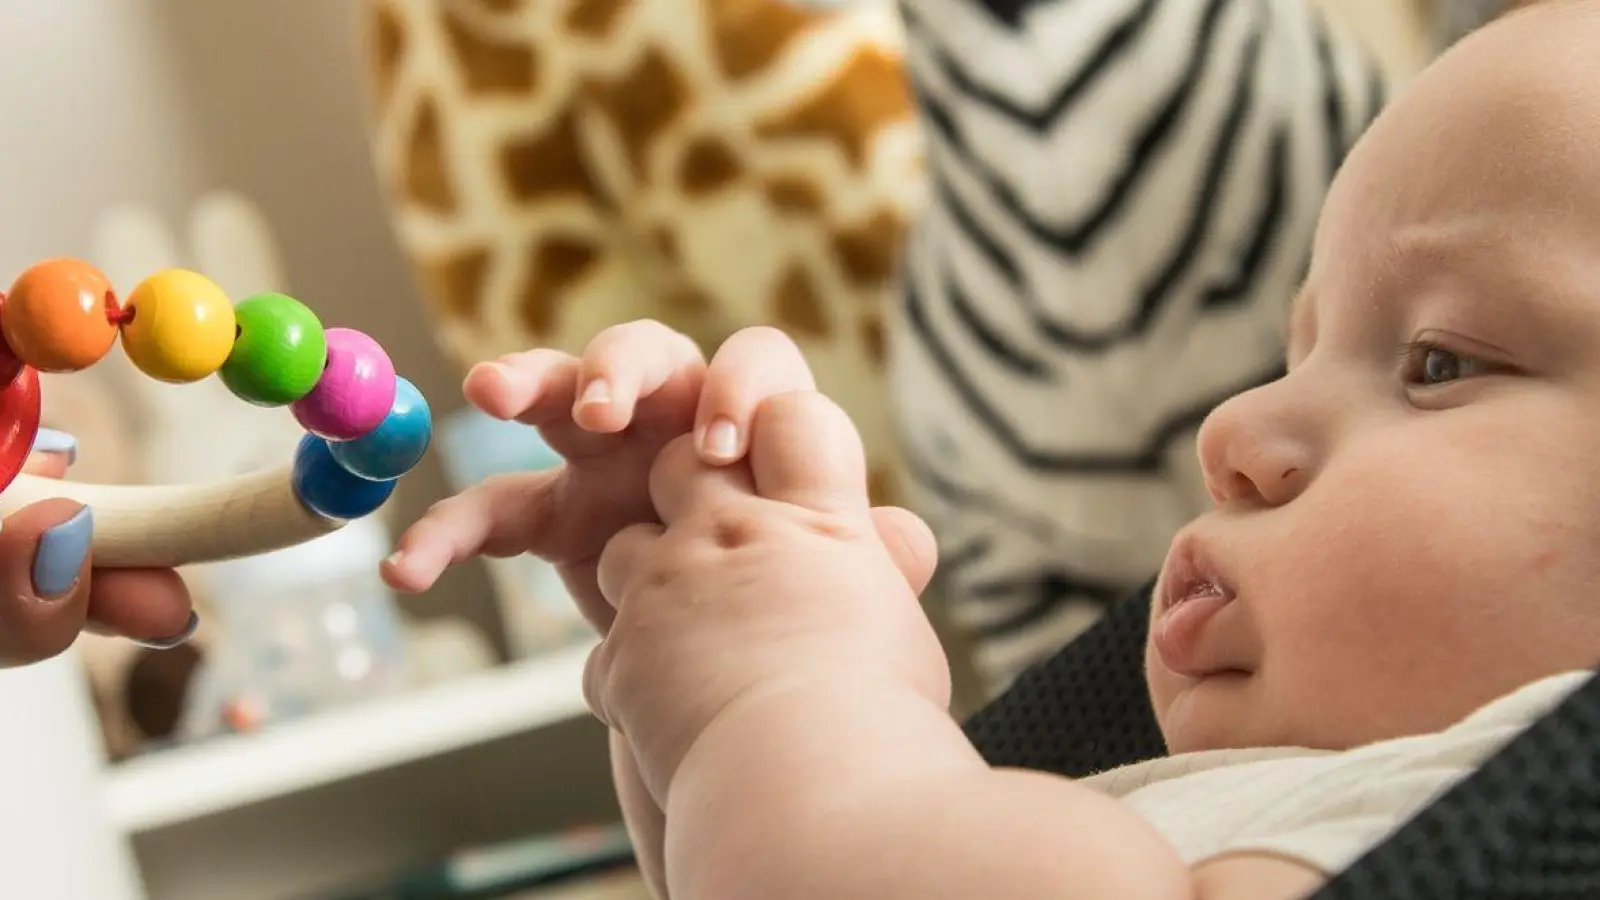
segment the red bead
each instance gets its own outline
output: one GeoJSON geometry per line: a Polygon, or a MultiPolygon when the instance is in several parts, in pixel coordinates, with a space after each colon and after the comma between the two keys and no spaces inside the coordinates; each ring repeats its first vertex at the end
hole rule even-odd
{"type": "Polygon", "coordinates": [[[41,416],[41,392],[38,372],[29,366],[24,368],[0,390],[0,492],[9,486],[21,470],[31,452],[39,428],[41,416]]]}
{"type": "Polygon", "coordinates": [[[77,259],[53,259],[35,264],[18,277],[7,294],[0,320],[0,330],[13,353],[23,361],[43,372],[74,372],[93,366],[108,353],[118,334],[111,314],[116,311],[115,294],[109,281],[97,268],[77,259]]]}

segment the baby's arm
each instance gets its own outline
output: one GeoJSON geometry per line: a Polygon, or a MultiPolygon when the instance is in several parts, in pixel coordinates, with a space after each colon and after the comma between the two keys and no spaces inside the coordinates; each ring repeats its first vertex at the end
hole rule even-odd
{"type": "Polygon", "coordinates": [[[876,688],[854,682],[799,691],[785,702],[753,703],[720,717],[686,758],[668,794],[667,870],[690,880],[673,885],[673,896],[917,900],[1117,898],[1123,900],[1278,900],[1305,895],[1321,883],[1321,874],[1290,861],[1262,855],[1237,855],[1188,869],[1166,841],[1125,805],[1057,775],[987,768],[945,711],[895,683],[876,688]]]}
{"type": "Polygon", "coordinates": [[[1017,898],[1117,898],[1121,900],[1282,900],[1315,887],[1319,874],[1279,860],[1242,856],[1191,870],[1161,835],[1123,804],[1089,787],[1053,775],[988,767],[948,712],[948,667],[915,600],[931,567],[931,539],[922,528],[869,508],[859,441],[841,410],[810,391],[766,398],[750,418],[747,460],[725,471],[694,464],[683,445],[665,447],[651,475],[652,496],[665,526],[620,535],[600,562],[601,582],[619,610],[618,626],[586,676],[586,694],[599,715],[626,735],[640,756],[643,787],[665,808],[665,870],[671,897],[698,900],[1017,898]]]}

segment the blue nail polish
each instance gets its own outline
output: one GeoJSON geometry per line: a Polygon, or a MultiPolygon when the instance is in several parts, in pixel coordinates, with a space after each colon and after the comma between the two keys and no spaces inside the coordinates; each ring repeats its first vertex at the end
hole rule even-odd
{"type": "Polygon", "coordinates": [[[131,639],[135,643],[146,648],[156,650],[170,650],[187,643],[197,631],[199,620],[197,613],[191,612],[187,625],[180,633],[172,637],[163,639],[131,639]]]}
{"type": "Polygon", "coordinates": [[[53,598],[65,594],[75,583],[89,550],[93,533],[93,515],[90,507],[84,506],[70,518],[41,534],[35,553],[32,574],[35,591],[42,598],[53,598]]]}
{"type": "Polygon", "coordinates": [[[68,433],[46,428],[39,428],[32,447],[33,452],[66,454],[69,465],[75,462],[77,450],[77,442],[74,436],[68,433]]]}

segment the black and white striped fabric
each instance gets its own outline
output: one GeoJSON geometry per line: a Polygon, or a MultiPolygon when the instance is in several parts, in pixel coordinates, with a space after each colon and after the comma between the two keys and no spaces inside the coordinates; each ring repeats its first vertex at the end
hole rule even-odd
{"type": "Polygon", "coordinates": [[[1305,269],[1317,212],[1335,168],[1385,100],[1386,87],[1375,61],[1296,0],[902,0],[910,75],[924,118],[934,201],[913,235],[893,348],[893,379],[915,504],[941,537],[943,575],[956,620],[973,636],[977,666],[996,689],[1080,632],[1158,567],[1172,534],[1205,504],[1193,440],[1201,418],[1226,397],[1275,376],[1281,370],[1283,312],[1305,269]]]}

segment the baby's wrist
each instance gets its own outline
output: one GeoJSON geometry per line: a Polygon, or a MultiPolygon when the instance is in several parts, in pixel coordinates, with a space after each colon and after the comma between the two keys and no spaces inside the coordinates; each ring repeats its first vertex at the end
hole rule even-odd
{"type": "Polygon", "coordinates": [[[879,673],[853,673],[844,670],[770,681],[742,695],[718,714],[689,747],[671,781],[665,800],[669,851],[684,874],[702,865],[715,865],[737,851],[755,871],[783,869],[784,860],[757,858],[822,841],[841,813],[853,819],[869,819],[884,798],[986,767],[946,709],[929,699],[910,679],[879,673]]]}
{"type": "Polygon", "coordinates": [[[799,672],[754,684],[713,716],[685,752],[668,789],[668,803],[678,782],[697,783],[705,779],[776,778],[797,787],[814,778],[835,785],[847,770],[855,777],[871,780],[880,771],[906,772],[924,763],[942,765],[953,759],[982,764],[947,710],[932,701],[912,681],[891,672],[840,669],[799,672]]]}

